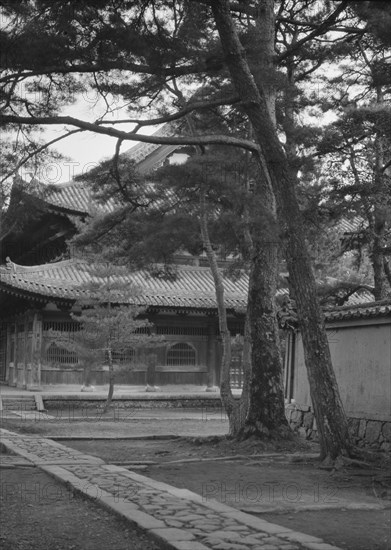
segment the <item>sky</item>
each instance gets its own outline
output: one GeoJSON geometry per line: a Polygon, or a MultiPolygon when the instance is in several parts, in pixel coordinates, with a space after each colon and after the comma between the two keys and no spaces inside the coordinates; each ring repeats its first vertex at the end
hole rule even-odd
{"type": "MultiPolygon", "coordinates": [[[[68,137],[58,142],[51,147],[66,157],[64,161],[48,162],[40,168],[35,176],[41,182],[47,184],[55,184],[68,182],[75,176],[87,172],[99,164],[102,160],[113,156],[117,140],[112,137],[87,132],[83,132],[68,137]]],[[[105,107],[104,102],[93,96],[87,96],[83,95],[72,105],[64,109],[60,114],[63,116],[67,115],[87,121],[92,122],[96,120],[104,113],[105,107]]],[[[65,126],[47,126],[41,136],[46,143],[66,133],[65,126]]],[[[115,110],[112,114],[105,117],[108,121],[122,119],[128,116],[123,110],[115,110]]],[[[122,143],[121,152],[126,151],[138,143],[136,140],[122,143]]],[[[131,131],[134,127],[133,123],[117,125],[118,129],[125,131],[131,131]]],[[[159,127],[144,127],[140,133],[152,135],[159,127]]],[[[19,172],[22,177],[28,181],[30,171],[22,167],[19,172]]],[[[75,127],[67,127],[69,131],[75,127]]]]}

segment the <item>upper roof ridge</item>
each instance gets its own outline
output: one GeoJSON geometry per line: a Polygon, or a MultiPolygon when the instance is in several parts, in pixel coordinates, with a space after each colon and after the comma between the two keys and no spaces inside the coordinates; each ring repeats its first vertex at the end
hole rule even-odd
{"type": "Polygon", "coordinates": [[[5,266],[0,266],[8,271],[12,271],[14,273],[31,273],[53,269],[53,266],[60,267],[65,267],[70,265],[74,265],[86,263],[85,260],[73,258],[62,260],[55,262],[37,265],[31,266],[25,266],[14,262],[7,256],[5,266]]]}

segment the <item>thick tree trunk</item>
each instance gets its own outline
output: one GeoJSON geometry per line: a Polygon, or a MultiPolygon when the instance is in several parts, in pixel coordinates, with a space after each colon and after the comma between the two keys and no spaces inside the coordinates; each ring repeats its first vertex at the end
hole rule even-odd
{"type": "Polygon", "coordinates": [[[388,287],[389,287],[385,261],[383,253],[384,239],[384,223],[381,228],[379,224],[375,224],[375,233],[373,239],[373,244],[371,254],[371,260],[374,277],[374,294],[375,300],[382,300],[386,298],[388,294],[388,287]]]}
{"type": "MultiPolygon", "coordinates": [[[[264,213],[258,213],[259,219],[250,220],[251,232],[251,267],[248,300],[248,315],[252,348],[251,361],[252,366],[250,384],[249,409],[244,427],[239,434],[241,438],[252,436],[277,439],[291,437],[291,432],[285,414],[282,370],[283,369],[279,343],[279,334],[276,319],[276,309],[275,298],[276,294],[279,262],[279,248],[276,217],[276,206],[270,179],[266,171],[259,166],[254,198],[262,204],[264,213]]],[[[256,19],[252,30],[255,56],[252,60],[258,76],[256,80],[257,87],[262,88],[261,74],[267,81],[265,96],[267,107],[271,120],[276,124],[275,117],[274,52],[274,0],[259,0],[256,19]]]]}
{"type": "Polygon", "coordinates": [[[108,351],[108,355],[109,375],[109,389],[107,397],[105,404],[103,408],[103,413],[106,413],[108,411],[112,401],[114,390],[114,383],[115,379],[114,366],[112,358],[112,351],[109,347],[108,351]]]}
{"type": "MultiPolygon", "coordinates": [[[[374,275],[374,294],[376,300],[381,300],[386,298],[390,289],[386,268],[385,259],[383,250],[386,245],[385,239],[387,214],[389,214],[389,191],[387,187],[387,183],[386,174],[382,171],[386,160],[389,160],[389,156],[390,142],[380,133],[376,136],[375,143],[374,186],[375,199],[375,203],[373,215],[373,244],[371,254],[371,258],[374,275]]],[[[382,89],[378,85],[377,90],[377,102],[380,106],[384,105],[384,98],[382,89]]]]}
{"type": "Polygon", "coordinates": [[[254,254],[249,284],[248,313],[252,346],[251,362],[252,366],[250,384],[249,409],[245,424],[240,433],[241,438],[252,436],[277,439],[291,437],[291,432],[285,414],[282,369],[282,361],[279,346],[279,334],[276,320],[275,301],[278,260],[278,242],[263,242],[259,239],[254,241],[254,254]]]}
{"type": "Polygon", "coordinates": [[[315,281],[310,262],[298,203],[295,191],[296,178],[292,174],[269,113],[264,94],[257,87],[250,71],[229,10],[229,3],[225,0],[217,0],[212,3],[212,9],[229,70],[236,90],[240,95],[243,107],[252,124],[255,137],[261,148],[261,161],[266,165],[272,184],[277,203],[281,234],[292,288],[295,294],[299,324],[303,339],[305,358],[314,410],[320,438],[322,458],[334,459],[341,454],[348,454],[351,447],[346,416],[344,412],[332,366],[323,317],[317,297],[315,281]]]}

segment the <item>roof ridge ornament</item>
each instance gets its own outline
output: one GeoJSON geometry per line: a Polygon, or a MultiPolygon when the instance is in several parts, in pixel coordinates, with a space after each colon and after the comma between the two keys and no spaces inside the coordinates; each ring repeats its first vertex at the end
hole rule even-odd
{"type": "Polygon", "coordinates": [[[7,256],[6,259],[6,269],[10,270],[14,272],[16,272],[16,264],[13,262],[11,260],[9,256],[7,256]]]}

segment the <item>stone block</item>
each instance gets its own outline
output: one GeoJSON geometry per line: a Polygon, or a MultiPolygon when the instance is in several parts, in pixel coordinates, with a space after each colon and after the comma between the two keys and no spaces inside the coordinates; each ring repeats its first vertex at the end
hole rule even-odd
{"type": "Polygon", "coordinates": [[[352,437],[356,437],[358,433],[360,422],[360,420],[356,418],[350,418],[348,419],[349,431],[352,437]]]}
{"type": "MultiPolygon", "coordinates": [[[[213,545],[213,549],[216,550],[248,550],[249,546],[238,543],[234,543],[230,542],[228,543],[223,541],[216,544],[215,542],[213,545]]],[[[218,540],[220,539],[216,539],[214,540],[218,540]]]]}
{"type": "Polygon", "coordinates": [[[314,414],[311,412],[307,412],[306,414],[305,412],[303,419],[303,423],[304,427],[308,429],[312,427],[314,419],[314,414]]]}
{"type": "Polygon", "coordinates": [[[156,529],[151,529],[151,533],[160,537],[169,542],[176,541],[190,541],[195,539],[194,535],[187,531],[181,529],[171,528],[160,528],[156,529]]]}
{"type": "Polygon", "coordinates": [[[361,439],[363,439],[365,435],[367,421],[365,419],[361,419],[359,425],[358,433],[358,437],[361,439]]]}
{"type": "Polygon", "coordinates": [[[391,442],[386,442],[386,441],[382,443],[380,447],[381,450],[387,452],[391,452],[391,442]]]}
{"type": "Polygon", "coordinates": [[[217,530],[213,533],[213,537],[216,538],[223,540],[227,539],[231,540],[232,539],[239,539],[242,537],[241,536],[238,532],[230,531],[217,530]]]}
{"type": "Polygon", "coordinates": [[[298,433],[300,437],[306,438],[306,429],[303,427],[299,427],[298,429],[298,433]]]}
{"type": "Polygon", "coordinates": [[[381,432],[381,422],[379,421],[368,421],[366,426],[365,437],[366,441],[371,444],[377,442],[381,432]]]}
{"type": "Polygon", "coordinates": [[[201,543],[196,541],[176,541],[171,545],[174,547],[178,550],[209,550],[208,547],[201,543]]]}
{"type": "Polygon", "coordinates": [[[290,417],[290,422],[293,423],[301,424],[302,422],[302,412],[297,410],[295,410],[291,412],[290,417]]]}
{"type": "Polygon", "coordinates": [[[177,528],[181,528],[183,527],[183,523],[179,522],[180,521],[170,519],[166,519],[165,522],[167,526],[177,528]]]}
{"type": "Polygon", "coordinates": [[[385,441],[390,442],[391,442],[391,422],[385,422],[382,427],[382,434],[384,438],[385,441]]]}

